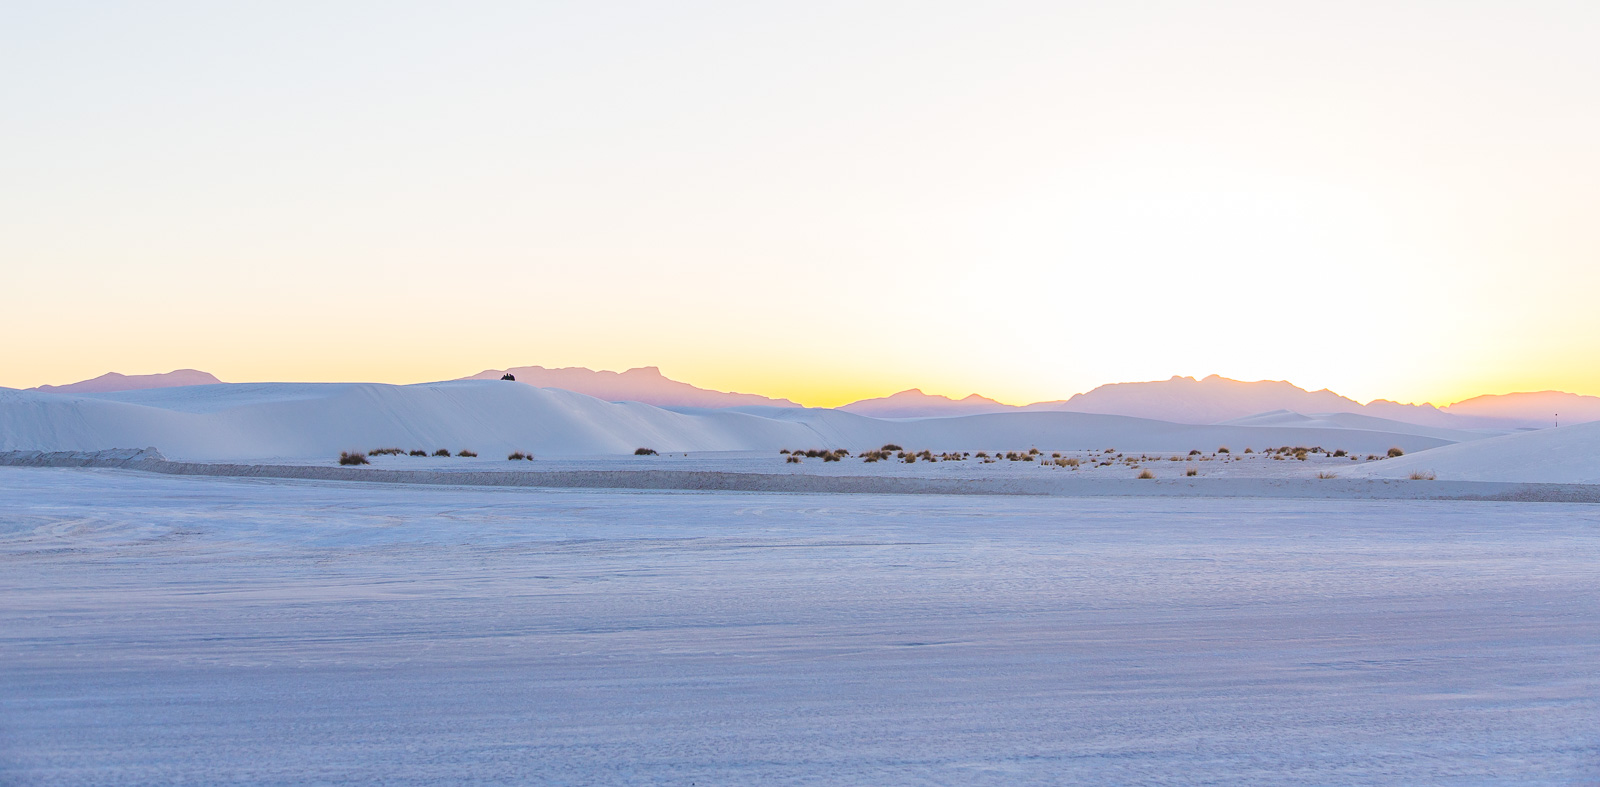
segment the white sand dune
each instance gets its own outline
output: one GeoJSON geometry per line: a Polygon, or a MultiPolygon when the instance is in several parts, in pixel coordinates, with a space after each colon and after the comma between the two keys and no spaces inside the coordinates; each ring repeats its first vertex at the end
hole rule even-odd
{"type": "Polygon", "coordinates": [[[1309,415],[1287,410],[1277,410],[1223,422],[1221,425],[1351,429],[1427,436],[1455,442],[1466,442],[1506,433],[1510,430],[1485,430],[1479,431],[1428,426],[1355,413],[1338,412],[1313,414],[1309,415]]]}
{"type": "Polygon", "coordinates": [[[1373,453],[1395,445],[1414,452],[1450,443],[1438,437],[1367,430],[1265,426],[1198,426],[1099,414],[1031,412],[913,420],[883,420],[834,410],[767,408],[673,411],[639,403],[611,403],[568,391],[492,381],[454,381],[406,386],[359,383],[323,384],[228,384],[100,394],[63,395],[0,389],[0,450],[86,450],[154,446],[171,458],[200,460],[327,457],[343,450],[365,450],[378,447],[471,449],[487,455],[522,450],[548,456],[580,456],[628,453],[643,445],[665,451],[776,450],[783,447],[841,447],[859,451],[891,442],[931,450],[1066,449],[1113,447],[1127,452],[1304,445],[1373,453]]]}
{"type": "Polygon", "coordinates": [[[1439,480],[1550,483],[1600,483],[1600,421],[1502,436],[1467,443],[1455,444],[1355,468],[1348,475],[1352,477],[1383,478],[1406,478],[1414,472],[1435,474],[1439,480]]]}

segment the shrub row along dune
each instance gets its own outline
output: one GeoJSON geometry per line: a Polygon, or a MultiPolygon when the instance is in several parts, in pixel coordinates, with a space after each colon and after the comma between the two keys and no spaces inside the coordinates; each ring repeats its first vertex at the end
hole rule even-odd
{"type": "MultiPolygon", "coordinates": [[[[376,449],[365,452],[341,452],[339,462],[343,465],[351,465],[370,464],[368,456],[397,456],[426,457],[430,456],[429,452],[422,450],[415,450],[407,451],[403,449],[390,447],[376,449]]],[[[462,449],[454,456],[467,457],[476,457],[477,453],[469,449],[462,449]]],[[[449,457],[453,455],[446,449],[438,449],[430,455],[440,457],[449,457]]],[[[533,459],[531,454],[515,456],[515,458],[533,459]]]]}

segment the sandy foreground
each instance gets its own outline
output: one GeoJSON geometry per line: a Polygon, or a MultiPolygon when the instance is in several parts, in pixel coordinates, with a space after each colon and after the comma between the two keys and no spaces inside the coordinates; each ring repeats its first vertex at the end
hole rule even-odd
{"type": "Polygon", "coordinates": [[[816,494],[524,488],[184,476],[114,469],[0,468],[0,784],[255,783],[983,783],[1572,784],[1595,780],[1600,761],[1600,506],[1565,503],[1171,497],[816,494]]]}

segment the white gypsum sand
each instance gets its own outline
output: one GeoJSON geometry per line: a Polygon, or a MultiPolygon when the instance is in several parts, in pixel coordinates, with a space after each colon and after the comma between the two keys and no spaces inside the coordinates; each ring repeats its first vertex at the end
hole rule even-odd
{"type": "Polygon", "coordinates": [[[1404,501],[1117,499],[556,491],[172,477],[115,470],[0,468],[0,783],[384,782],[883,783],[1574,783],[1592,774],[1600,670],[1599,549],[1594,506],[1404,501]]]}
{"type": "Polygon", "coordinates": [[[1336,447],[1363,454],[1380,453],[1395,445],[1411,452],[1482,436],[1370,419],[1383,428],[1177,424],[1123,416],[1057,412],[1014,412],[931,419],[877,419],[836,410],[789,408],[746,408],[674,411],[638,403],[610,403],[577,393],[506,382],[481,380],[401,386],[370,384],[225,384],[99,394],[66,395],[0,389],[0,450],[93,450],[153,446],[172,459],[245,461],[337,457],[339,452],[391,446],[431,451],[470,448],[485,457],[527,450],[544,457],[630,454],[639,446],[664,451],[774,451],[786,447],[841,447],[860,452],[889,443],[930,450],[1097,449],[1107,447],[1139,452],[1294,445],[1336,447]]]}

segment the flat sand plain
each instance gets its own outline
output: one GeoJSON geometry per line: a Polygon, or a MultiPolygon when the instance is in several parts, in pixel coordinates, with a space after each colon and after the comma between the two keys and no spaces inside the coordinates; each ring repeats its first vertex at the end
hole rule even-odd
{"type": "Polygon", "coordinates": [[[1571,784],[1594,780],[1600,757],[1600,506],[1574,504],[1391,500],[826,494],[543,489],[194,477],[103,469],[0,468],[0,783],[12,784],[429,783],[736,783],[1571,784]]]}

